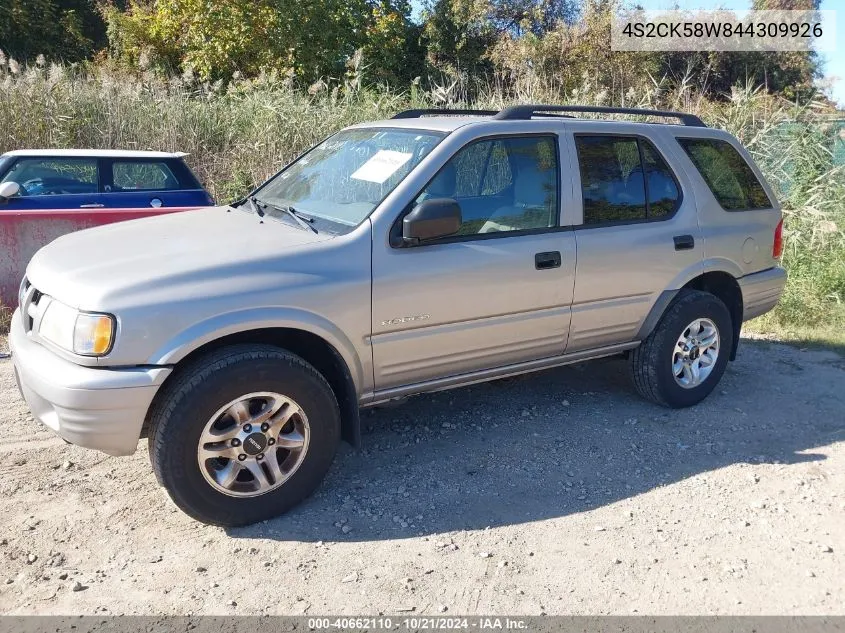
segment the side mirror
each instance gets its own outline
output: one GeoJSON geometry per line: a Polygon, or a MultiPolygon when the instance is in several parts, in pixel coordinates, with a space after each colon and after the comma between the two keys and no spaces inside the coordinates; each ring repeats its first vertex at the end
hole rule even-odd
{"type": "Polygon", "coordinates": [[[12,181],[8,181],[0,184],[0,200],[5,201],[9,198],[16,196],[20,191],[20,187],[18,183],[12,181]]]}
{"type": "Polygon", "coordinates": [[[434,198],[425,201],[414,207],[403,219],[402,236],[404,241],[414,243],[425,240],[453,235],[460,229],[462,222],[461,210],[457,201],[451,198],[434,198]]]}

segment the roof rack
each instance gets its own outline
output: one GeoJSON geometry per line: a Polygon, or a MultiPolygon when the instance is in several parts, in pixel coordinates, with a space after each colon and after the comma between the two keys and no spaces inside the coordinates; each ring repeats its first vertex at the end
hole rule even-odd
{"type": "Polygon", "coordinates": [[[413,109],[401,112],[393,116],[392,119],[403,119],[418,118],[429,115],[433,116],[454,115],[494,116],[500,113],[496,110],[453,109],[413,109]]]}
{"type": "Polygon", "coordinates": [[[530,119],[534,116],[541,116],[545,113],[575,112],[611,114],[622,114],[656,116],[679,119],[685,126],[706,127],[705,123],[696,115],[681,112],[647,109],[600,106],[570,106],[548,105],[518,105],[508,107],[493,116],[496,120],[521,120],[530,119]]]}
{"type": "Polygon", "coordinates": [[[517,105],[508,107],[500,111],[490,110],[458,109],[414,109],[401,112],[391,118],[396,119],[419,118],[423,116],[465,115],[476,116],[491,116],[497,120],[528,120],[535,116],[566,116],[557,113],[581,113],[624,114],[646,116],[655,116],[679,119],[683,125],[695,127],[707,127],[705,123],[696,115],[681,112],[649,109],[613,107],[604,106],[549,105],[517,105]]]}

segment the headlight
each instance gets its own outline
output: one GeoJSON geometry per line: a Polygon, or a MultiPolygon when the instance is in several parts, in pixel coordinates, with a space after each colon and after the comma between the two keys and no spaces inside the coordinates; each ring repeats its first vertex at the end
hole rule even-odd
{"type": "Polygon", "coordinates": [[[41,321],[39,331],[40,336],[67,350],[80,355],[91,356],[100,356],[109,352],[112,346],[114,331],[114,320],[112,316],[104,314],[88,313],[83,313],[60,302],[52,299],[46,309],[41,321]]]}

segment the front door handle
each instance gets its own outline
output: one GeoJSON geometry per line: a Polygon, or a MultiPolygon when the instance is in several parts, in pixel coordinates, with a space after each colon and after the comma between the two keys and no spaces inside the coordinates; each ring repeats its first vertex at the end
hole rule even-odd
{"type": "Polygon", "coordinates": [[[80,205],[80,208],[101,208],[105,206],[104,204],[100,203],[91,203],[87,204],[84,204],[80,205]]]}
{"type": "Polygon", "coordinates": [[[538,270],[557,268],[561,266],[561,255],[559,251],[553,251],[551,252],[543,252],[535,254],[535,268],[538,270]]]}
{"type": "Polygon", "coordinates": [[[685,250],[689,250],[694,249],[695,245],[694,237],[691,235],[681,235],[677,236],[673,236],[675,251],[685,250]]]}

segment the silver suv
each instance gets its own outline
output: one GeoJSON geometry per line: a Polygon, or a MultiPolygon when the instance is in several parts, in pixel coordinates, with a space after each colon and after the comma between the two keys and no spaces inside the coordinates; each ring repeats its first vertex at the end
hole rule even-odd
{"type": "Polygon", "coordinates": [[[360,443],[359,409],[399,398],[611,355],[627,355],[637,392],[668,408],[694,406],[712,391],[736,352],[742,322],[773,308],[787,278],[778,264],[781,248],[781,211],[771,189],[737,140],[684,113],[587,107],[515,106],[499,111],[408,111],[388,120],[345,128],[301,156],[244,199],[232,205],[96,228],[57,239],[34,255],[22,285],[10,337],[19,386],[35,417],[69,442],[115,455],[131,454],[146,435],[155,475],[179,507],[200,521],[221,525],[249,524],[284,512],[308,496],[325,476],[340,440],[360,443]],[[580,111],[678,118],[680,125],[574,118],[580,111]]]}

